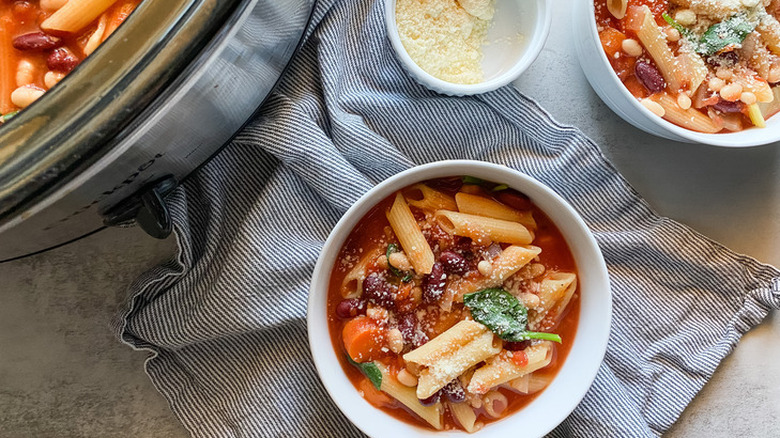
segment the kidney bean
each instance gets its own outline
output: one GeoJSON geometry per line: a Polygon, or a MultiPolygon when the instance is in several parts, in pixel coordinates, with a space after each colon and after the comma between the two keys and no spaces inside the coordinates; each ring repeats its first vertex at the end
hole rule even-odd
{"type": "Polygon", "coordinates": [[[721,99],[712,107],[724,113],[737,113],[741,112],[742,108],[742,103],[738,101],[732,102],[721,99]]]}
{"type": "Polygon", "coordinates": [[[412,312],[404,314],[399,317],[397,328],[401,331],[405,344],[410,344],[415,348],[416,348],[427,343],[429,339],[427,335],[420,329],[416,314],[412,312]]]}
{"type": "Polygon", "coordinates": [[[515,209],[522,210],[527,210],[531,208],[531,202],[529,198],[525,195],[512,189],[508,189],[500,192],[498,196],[498,200],[503,203],[515,209]]]}
{"type": "Polygon", "coordinates": [[[386,280],[376,273],[372,273],[363,282],[363,298],[372,303],[383,307],[390,308],[394,307],[394,294],[386,280]]]}
{"type": "Polygon", "coordinates": [[[523,341],[515,342],[506,342],[503,347],[507,350],[512,351],[518,351],[523,350],[531,345],[531,341],[527,340],[523,341]]]}
{"type": "Polygon", "coordinates": [[[739,55],[734,51],[730,51],[712,55],[706,58],[707,63],[715,67],[724,67],[729,68],[735,66],[739,61],[739,55]]]}
{"type": "Polygon", "coordinates": [[[465,401],[465,392],[458,379],[455,379],[446,385],[441,389],[442,393],[446,396],[449,401],[453,403],[460,403],[465,401]]]}
{"type": "Polygon", "coordinates": [[[442,296],[445,290],[446,284],[446,275],[442,263],[436,262],[432,268],[431,274],[425,276],[423,284],[423,301],[430,303],[437,302],[442,296]]]}
{"type": "Polygon", "coordinates": [[[430,406],[435,404],[439,402],[441,398],[442,392],[442,390],[439,390],[431,396],[427,398],[419,400],[422,405],[425,406],[430,406]]]}
{"type": "Polygon", "coordinates": [[[440,254],[439,259],[440,262],[443,266],[446,272],[450,274],[456,274],[461,275],[466,273],[469,269],[469,263],[464,257],[457,253],[450,251],[445,251],[440,254]]]}
{"type": "Polygon", "coordinates": [[[345,319],[365,314],[366,310],[365,302],[361,300],[356,298],[346,299],[340,302],[337,306],[335,310],[336,315],[341,319],[345,319]]]}
{"type": "Polygon", "coordinates": [[[27,51],[32,51],[49,50],[58,47],[61,43],[61,39],[47,34],[43,32],[33,32],[17,36],[13,41],[13,47],[18,50],[27,51]]]}
{"type": "Polygon", "coordinates": [[[456,192],[462,187],[463,183],[462,178],[458,176],[453,177],[441,178],[429,181],[426,181],[426,185],[436,190],[448,192],[456,192]]]}
{"type": "Polygon", "coordinates": [[[50,53],[47,59],[47,65],[50,70],[65,72],[69,72],[79,64],[80,60],[68,50],[64,48],[58,48],[50,53]]]}
{"type": "Polygon", "coordinates": [[[665,90],[665,82],[662,75],[655,66],[647,62],[637,62],[635,65],[635,74],[641,83],[651,92],[659,92],[665,90]]]}

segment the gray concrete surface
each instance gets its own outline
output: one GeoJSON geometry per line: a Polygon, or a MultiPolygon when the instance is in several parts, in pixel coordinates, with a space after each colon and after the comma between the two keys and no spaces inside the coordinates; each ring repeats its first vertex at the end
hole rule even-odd
{"type": "Polygon", "coordinates": [[[157,241],[147,237],[137,230],[109,230],[65,247],[33,257],[0,265],[0,419],[0,437],[184,437],[188,435],[143,371],[146,353],[134,351],[118,342],[111,330],[112,319],[126,296],[126,286],[140,273],[165,259],[172,251],[173,241],[157,241]]]}
{"type": "MultiPolygon", "coordinates": [[[[107,230],[71,245],[46,253],[0,266],[0,437],[188,437],[142,370],[145,353],[133,351],[115,340],[109,326],[132,278],[172,254],[173,241],[154,241],[135,230],[107,230]]],[[[602,103],[586,83],[575,57],[568,29],[571,0],[557,0],[561,7],[555,9],[552,36],[539,60],[515,85],[542,103],[559,121],[578,126],[601,146],[606,155],[658,212],[688,224],[707,236],[768,263],[780,266],[780,145],[744,150],[733,150],[669,142],[642,133],[623,122],[602,103]]],[[[780,437],[780,318],[776,313],[761,326],[747,335],[669,433],[668,437],[780,437]]]]}

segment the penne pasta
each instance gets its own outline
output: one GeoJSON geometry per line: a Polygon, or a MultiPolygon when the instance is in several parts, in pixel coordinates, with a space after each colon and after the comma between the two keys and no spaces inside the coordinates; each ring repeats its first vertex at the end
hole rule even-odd
{"type": "Polygon", "coordinates": [[[87,42],[84,48],[84,52],[87,56],[94,52],[95,49],[100,45],[104,38],[103,38],[108,20],[107,14],[103,13],[98,21],[98,25],[96,29],[87,41],[87,42]]]}
{"type": "Polygon", "coordinates": [[[468,391],[477,394],[483,394],[493,388],[545,367],[550,364],[552,357],[552,342],[544,341],[526,348],[523,352],[527,358],[526,365],[519,365],[514,361],[512,356],[521,352],[511,352],[505,351],[487,360],[485,364],[474,372],[468,386],[468,391]]]}
{"type": "Polygon", "coordinates": [[[607,0],[607,8],[611,15],[618,19],[623,19],[626,13],[627,6],[628,4],[628,0],[607,0]]]}
{"type": "Polygon", "coordinates": [[[408,387],[403,385],[394,377],[389,373],[387,367],[379,362],[373,362],[380,370],[382,374],[382,381],[380,390],[386,393],[408,408],[436,429],[440,431],[443,427],[442,422],[442,415],[443,407],[441,401],[429,406],[423,406],[418,399],[414,388],[408,387]]]}
{"type": "Polygon", "coordinates": [[[523,394],[532,394],[540,391],[547,387],[551,381],[551,377],[539,375],[539,373],[533,372],[512,380],[508,383],[511,388],[523,394]]]}
{"type": "Polygon", "coordinates": [[[431,188],[424,184],[415,184],[404,196],[408,204],[417,208],[428,211],[434,211],[442,209],[447,210],[453,210],[457,208],[455,200],[450,196],[431,188]],[[420,199],[415,199],[417,193],[420,193],[420,199]]]}
{"type": "Polygon", "coordinates": [[[429,245],[421,231],[403,196],[398,192],[391,208],[386,214],[387,218],[403,249],[416,272],[422,274],[430,274],[434,261],[434,255],[429,245]]]}
{"type": "Polygon", "coordinates": [[[540,306],[533,310],[539,315],[547,315],[549,312],[554,317],[567,305],[577,286],[576,275],[572,273],[554,272],[545,277],[541,283],[539,292],[540,306]]]}
{"type": "Polygon", "coordinates": [[[41,23],[41,29],[48,31],[56,31],[74,33],[79,31],[88,25],[103,13],[117,1],[115,0],[70,0],[48,18],[41,23]]]}
{"type": "Polygon", "coordinates": [[[417,397],[421,399],[428,398],[470,368],[488,358],[497,354],[501,349],[500,345],[494,345],[494,334],[483,325],[471,320],[463,320],[422,346],[404,355],[402,359],[427,367],[420,372],[418,379],[417,397]]]}
{"type": "Polygon", "coordinates": [[[454,418],[458,423],[466,432],[471,433],[475,432],[477,428],[475,424],[477,417],[472,407],[465,403],[447,403],[448,408],[454,418]]]}
{"type": "Polygon", "coordinates": [[[487,244],[491,242],[497,242],[524,245],[530,244],[533,240],[534,236],[525,226],[519,223],[451,211],[439,210],[434,214],[439,224],[446,232],[460,236],[468,237],[481,244],[487,244]]]}
{"type": "Polygon", "coordinates": [[[489,277],[479,277],[475,279],[464,279],[454,282],[450,287],[447,292],[452,294],[452,301],[461,302],[464,295],[470,293],[486,288],[500,286],[508,279],[531,261],[541,253],[541,248],[534,246],[517,246],[513,245],[508,247],[499,254],[494,260],[492,264],[492,271],[489,277]]]}
{"type": "Polygon", "coordinates": [[[536,229],[536,224],[530,211],[521,211],[514,209],[492,199],[481,196],[460,192],[455,196],[458,212],[509,221],[518,222],[529,228],[536,229]]]}
{"type": "Polygon", "coordinates": [[[341,285],[341,294],[343,298],[356,298],[362,296],[362,285],[363,281],[366,277],[366,271],[369,264],[372,261],[381,254],[380,250],[376,249],[364,255],[347,274],[344,278],[341,285]]]}
{"type": "Polygon", "coordinates": [[[666,36],[656,22],[650,10],[647,6],[643,6],[640,11],[643,15],[641,25],[636,34],[657,66],[670,89],[675,91],[679,90],[681,86],[680,81],[675,72],[676,64],[676,60],[673,53],[667,44],[666,36]]]}
{"type": "Polygon", "coordinates": [[[720,131],[721,127],[716,125],[708,116],[697,110],[692,107],[685,110],[679,107],[676,99],[664,92],[656,94],[648,98],[654,102],[658,103],[664,110],[663,118],[681,126],[695,131],[709,133],[716,133],[720,131]]]}

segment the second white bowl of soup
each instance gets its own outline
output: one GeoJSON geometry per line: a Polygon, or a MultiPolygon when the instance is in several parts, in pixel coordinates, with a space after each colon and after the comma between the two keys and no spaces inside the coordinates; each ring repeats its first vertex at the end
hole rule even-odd
{"type": "MultiPolygon", "coordinates": [[[[700,132],[696,130],[714,130],[707,124],[709,117],[705,117],[698,124],[694,119],[701,118],[686,116],[675,95],[663,102],[667,109],[659,112],[659,106],[652,103],[643,103],[628,90],[613,68],[602,44],[600,33],[605,27],[598,28],[596,17],[598,4],[601,14],[606,14],[606,0],[586,0],[575,2],[572,9],[573,39],[583,72],[594,90],[609,107],[622,118],[636,127],[651,134],[677,141],[692,142],[729,147],[742,147],[762,145],[780,140],[780,116],[776,115],[766,118],[765,127],[753,127],[745,108],[745,115],[737,120],[743,129],[732,132],[725,128],[716,133],[700,132]],[[668,112],[676,114],[678,120],[674,123],[657,115],[668,112]],[[690,124],[691,128],[683,127],[690,124]]],[[[629,30],[624,36],[641,43],[638,48],[620,44],[613,48],[617,57],[630,57],[629,52],[636,50],[639,54],[637,63],[649,61],[651,56],[634,32],[629,30]]],[[[680,31],[670,30],[673,26],[659,20],[653,20],[664,35],[659,46],[672,48],[675,43],[668,40],[665,33],[675,34],[670,39],[676,39],[680,31]]],[[[737,130],[731,122],[734,117],[719,110],[712,113],[717,118],[725,115],[725,125],[737,130]]],[[[711,63],[707,62],[706,79],[714,79],[716,72],[711,63]]],[[[670,10],[669,18],[673,20],[679,10],[670,10]]],[[[687,92],[696,105],[696,92],[687,92]]],[[[707,17],[700,15],[698,21],[703,26],[707,17]]],[[[688,103],[683,96],[682,107],[689,107],[688,103]]],[[[698,44],[699,36],[690,36],[698,44]]],[[[634,75],[635,68],[629,68],[630,75],[634,75]]],[[[707,116],[706,106],[700,113],[707,116]]],[[[744,104],[725,102],[731,106],[744,104]]],[[[710,59],[699,54],[698,59],[710,59]]],[[[660,11],[653,10],[653,15],[659,15],[660,11]]],[[[633,85],[641,88],[641,81],[633,85]]],[[[659,101],[656,94],[651,100],[659,101]]],[[[659,83],[669,82],[659,78],[659,83]]],[[[621,1],[609,2],[619,5],[621,1]]],[[[681,28],[685,34],[688,28],[681,28]]],[[[716,99],[718,93],[712,92],[716,99]]],[[[676,27],[680,24],[674,21],[676,27]]],[[[707,87],[706,81],[702,87],[707,87]]],[[[729,84],[728,78],[724,83],[729,84]]]]}
{"type": "Polygon", "coordinates": [[[416,167],[386,180],[360,198],[343,216],[328,238],[313,273],[307,312],[310,349],[321,380],[336,404],[355,425],[370,436],[462,436],[464,430],[478,436],[542,436],[561,423],[579,403],[595,377],[606,349],[611,319],[611,295],[605,263],[594,238],[576,211],[552,190],[529,176],[500,165],[474,161],[444,161],[416,167]]]}

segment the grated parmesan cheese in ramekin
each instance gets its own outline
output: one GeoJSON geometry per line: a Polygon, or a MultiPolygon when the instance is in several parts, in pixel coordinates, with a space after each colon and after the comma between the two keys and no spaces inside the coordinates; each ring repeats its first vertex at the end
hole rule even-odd
{"type": "Polygon", "coordinates": [[[435,77],[450,82],[464,84],[471,84],[483,82],[481,63],[483,57],[482,46],[486,43],[487,31],[494,14],[494,0],[397,0],[396,9],[396,21],[401,42],[411,58],[422,69],[435,77]]]}

